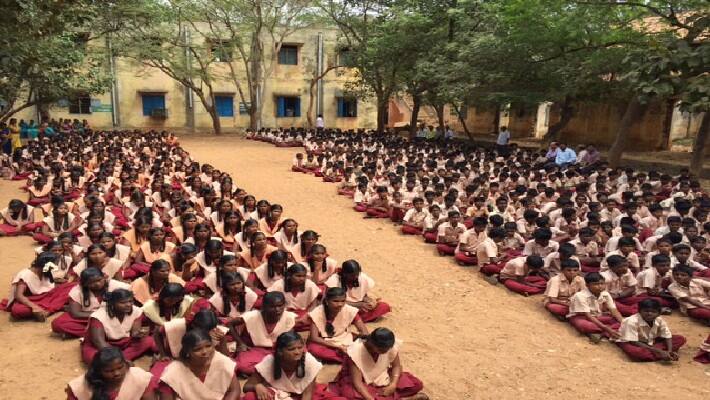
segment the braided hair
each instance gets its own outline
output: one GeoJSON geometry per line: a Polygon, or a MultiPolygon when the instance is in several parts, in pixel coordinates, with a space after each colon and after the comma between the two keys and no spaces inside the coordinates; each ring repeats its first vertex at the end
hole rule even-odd
{"type": "Polygon", "coordinates": [[[342,265],[340,275],[340,280],[341,286],[344,290],[348,290],[348,286],[353,287],[359,287],[359,280],[356,280],[350,284],[345,280],[344,275],[354,275],[357,277],[361,272],[361,267],[357,261],[353,260],[346,260],[342,265]]]}
{"type": "Polygon", "coordinates": [[[91,400],[109,400],[110,398],[107,386],[102,374],[103,369],[104,369],[113,362],[117,360],[123,363],[128,370],[128,365],[121,350],[112,346],[108,346],[99,350],[94,357],[84,377],[92,392],[91,400]]]}
{"type": "MultiPolygon", "coordinates": [[[[279,335],[276,341],[275,347],[273,369],[273,375],[276,380],[280,379],[282,375],[282,353],[291,343],[298,341],[302,342],[302,338],[295,331],[288,331],[279,335]]],[[[297,378],[303,378],[305,375],[305,352],[303,352],[301,358],[298,362],[295,374],[297,378]]]]}
{"type": "MultiPolygon", "coordinates": [[[[104,275],[102,271],[93,267],[89,267],[81,272],[80,277],[80,286],[82,294],[82,306],[86,308],[90,307],[90,290],[88,286],[91,281],[98,278],[104,278],[104,275]]],[[[108,284],[106,284],[102,290],[101,294],[96,297],[103,298],[108,288],[108,284]]]]}
{"type": "Polygon", "coordinates": [[[335,334],[335,329],[331,321],[328,320],[328,316],[330,312],[328,306],[328,302],[333,299],[339,297],[346,297],[346,290],[340,287],[332,287],[327,289],[324,297],[322,303],[324,311],[326,323],[325,328],[327,334],[332,338],[335,334]]]}
{"type": "Polygon", "coordinates": [[[298,273],[306,273],[307,271],[305,267],[301,264],[293,264],[287,268],[284,277],[284,292],[286,293],[290,292],[294,290],[301,292],[305,291],[305,284],[300,287],[293,287],[291,280],[294,275],[298,273]]]}
{"type": "MultiPolygon", "coordinates": [[[[229,315],[231,311],[231,302],[228,287],[235,282],[241,282],[244,287],[245,283],[243,278],[238,272],[223,272],[221,278],[221,283],[220,287],[222,291],[223,305],[223,309],[222,311],[223,315],[229,315]]],[[[244,289],[238,296],[239,303],[236,310],[242,313],[246,311],[246,304],[245,300],[246,292],[244,289]]]]}

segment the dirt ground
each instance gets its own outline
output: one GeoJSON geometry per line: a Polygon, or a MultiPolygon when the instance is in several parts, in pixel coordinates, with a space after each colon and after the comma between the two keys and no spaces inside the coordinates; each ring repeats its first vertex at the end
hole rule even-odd
{"type": "MultiPolygon", "coordinates": [[[[383,221],[363,220],[360,214],[351,210],[351,201],[336,194],[334,185],[322,183],[318,179],[289,171],[290,162],[297,149],[282,149],[229,136],[219,137],[181,137],[182,144],[200,161],[209,163],[233,175],[236,186],[245,188],[259,199],[264,198],[284,206],[285,216],[295,218],[301,227],[313,229],[323,236],[321,241],[336,260],[357,259],[377,283],[375,294],[392,305],[393,312],[378,325],[390,327],[404,343],[402,359],[405,368],[424,380],[426,392],[434,399],[571,399],[623,398],[628,399],[710,399],[710,369],[691,360],[709,329],[677,315],[667,318],[674,333],[686,335],[688,343],[680,352],[681,361],[670,365],[631,363],[612,344],[592,345],[569,326],[551,317],[541,306],[539,297],[526,298],[489,285],[474,271],[457,266],[451,259],[439,257],[434,248],[413,237],[403,237],[393,225],[383,221]]],[[[82,373],[77,340],[63,341],[50,335],[50,324],[10,322],[6,312],[0,315],[0,341],[6,345],[0,356],[0,399],[62,399],[66,381],[82,373]]],[[[0,253],[3,263],[0,273],[0,282],[7,287],[13,275],[31,261],[33,244],[30,238],[0,238],[0,253]]],[[[17,189],[20,184],[0,180],[0,204],[6,204],[13,197],[25,197],[17,189]]],[[[333,376],[335,369],[329,367],[320,380],[333,376]]],[[[147,360],[142,358],[138,364],[145,367],[147,360]]]]}

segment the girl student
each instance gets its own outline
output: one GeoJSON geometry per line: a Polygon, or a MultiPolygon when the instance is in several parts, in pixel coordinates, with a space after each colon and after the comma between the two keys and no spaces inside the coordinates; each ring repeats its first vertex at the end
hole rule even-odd
{"type": "Polygon", "coordinates": [[[108,400],[112,399],[129,400],[153,400],[157,399],[154,392],[154,388],[151,382],[153,375],[138,367],[131,366],[120,350],[114,347],[108,346],[99,351],[89,365],[88,372],[70,381],[66,387],[67,400],[108,400]]]}
{"type": "Polygon", "coordinates": [[[259,220],[256,204],[256,200],[254,196],[250,195],[246,195],[243,199],[243,203],[238,209],[241,215],[243,220],[252,219],[258,221],[259,220]]]}
{"type": "Polygon", "coordinates": [[[134,280],[130,285],[135,301],[140,304],[145,304],[151,300],[156,300],[164,287],[171,283],[176,284],[182,287],[186,284],[183,279],[171,272],[171,267],[169,263],[161,258],[152,262],[149,270],[147,274],[134,280]]]}
{"type": "Polygon", "coordinates": [[[353,335],[348,328],[354,325],[360,336],[368,335],[368,330],[358,314],[359,310],[355,307],[346,304],[346,291],[339,287],[327,288],[321,305],[315,308],[308,313],[311,322],[310,333],[308,339],[308,351],[321,360],[326,362],[343,363],[346,350],[353,342],[353,335]]]}
{"type": "Polygon", "coordinates": [[[332,275],[324,284],[328,287],[340,287],[346,290],[347,303],[359,309],[359,315],[364,322],[372,322],[387,314],[390,310],[390,306],[386,303],[371,297],[368,294],[375,284],[374,280],[363,272],[358,262],[354,260],[348,260],[342,263],[341,271],[332,275]]]}
{"type": "Polygon", "coordinates": [[[34,179],[31,186],[27,187],[27,190],[29,194],[29,199],[28,204],[32,206],[36,206],[47,203],[50,201],[49,195],[52,188],[52,182],[48,182],[47,177],[40,175],[34,179]]]}
{"type": "Polygon", "coordinates": [[[291,253],[294,262],[305,262],[310,254],[312,246],[318,242],[319,236],[315,231],[310,230],[306,230],[301,234],[300,239],[300,245],[295,252],[291,253]]]}
{"type": "Polygon", "coordinates": [[[190,281],[198,269],[196,258],[198,251],[196,245],[189,243],[184,243],[176,249],[173,258],[173,268],[176,275],[177,275],[186,282],[190,281]]]}
{"type": "Polygon", "coordinates": [[[155,346],[153,337],[148,336],[149,329],[142,327],[143,314],[140,308],[135,306],[132,292],[124,289],[117,289],[106,293],[104,305],[92,313],[89,318],[89,325],[81,345],[81,356],[85,363],[89,364],[97,352],[105,347],[112,346],[119,348],[123,353],[125,358],[129,361],[136,359],[145,353],[153,350],[155,346]]]}
{"type": "Polygon", "coordinates": [[[228,211],[224,217],[223,223],[215,226],[215,231],[222,240],[226,250],[234,252],[237,246],[236,239],[236,235],[240,233],[242,229],[241,217],[236,211],[228,211]]]}
{"type": "Polygon", "coordinates": [[[232,211],[233,205],[229,200],[218,200],[216,203],[215,209],[209,216],[209,221],[215,229],[218,226],[223,224],[225,219],[226,213],[232,211]]]}
{"type": "Polygon", "coordinates": [[[300,399],[304,400],[343,399],[329,392],[326,385],[316,383],[316,378],[323,366],[311,354],[306,351],[302,338],[296,333],[291,331],[283,333],[276,339],[276,348],[274,354],[266,356],[255,368],[256,372],[250,376],[244,387],[245,395],[243,399],[248,400],[271,399],[300,399]]]}
{"type": "Polygon", "coordinates": [[[221,285],[221,277],[224,272],[234,272],[240,274],[246,283],[252,271],[242,267],[239,267],[238,258],[232,254],[224,254],[216,264],[216,271],[206,273],[203,282],[206,289],[209,289],[210,294],[220,291],[221,285]]]}
{"type": "Polygon", "coordinates": [[[87,329],[90,315],[98,309],[102,303],[106,293],[118,289],[130,289],[129,285],[123,282],[113,279],[108,278],[100,269],[94,267],[90,267],[83,270],[79,276],[79,285],[74,286],[69,293],[68,310],[52,321],[51,325],[52,331],[59,334],[63,337],[82,337],[87,329]]]}
{"type": "Polygon", "coordinates": [[[149,268],[150,264],[157,260],[164,260],[169,264],[172,270],[172,255],[175,249],[175,244],[166,240],[166,234],[162,228],[150,228],[148,235],[147,240],[140,244],[140,248],[134,259],[134,263],[126,271],[124,275],[127,279],[134,279],[138,276],[145,274],[149,268]]]}
{"type": "Polygon", "coordinates": [[[19,320],[33,318],[37,321],[44,322],[48,316],[62,309],[67,301],[69,292],[72,288],[73,284],[54,285],[53,271],[57,269],[58,256],[51,252],[43,252],[35,259],[29,267],[18,272],[12,281],[8,300],[0,304],[0,309],[10,312],[12,317],[19,320]]]}
{"type": "Polygon", "coordinates": [[[293,329],[296,319],[296,315],[286,310],[286,300],[284,294],[280,292],[270,292],[265,294],[262,300],[262,306],[260,310],[252,310],[242,314],[241,318],[244,323],[244,329],[241,335],[237,337],[238,351],[236,360],[240,373],[250,374],[254,373],[256,364],[262,361],[265,356],[272,354],[274,344],[279,335],[293,329]]]}
{"type": "Polygon", "coordinates": [[[399,355],[401,343],[396,340],[394,334],[388,328],[377,328],[365,338],[357,340],[347,348],[347,358],[335,382],[330,384],[331,391],[348,399],[359,400],[393,400],[397,399],[406,400],[427,400],[428,396],[422,392],[423,386],[422,382],[410,373],[403,371],[399,355]]]}
{"type": "Polygon", "coordinates": [[[253,273],[250,277],[252,284],[257,291],[257,293],[268,290],[273,284],[284,277],[286,269],[291,263],[288,262],[288,255],[285,251],[277,250],[269,255],[267,262],[254,269],[253,273]]]}
{"type": "Polygon", "coordinates": [[[123,280],[123,263],[116,259],[108,257],[104,247],[100,244],[91,244],[85,254],[85,258],[80,261],[73,269],[73,274],[78,277],[82,272],[84,270],[90,267],[96,268],[103,272],[108,277],[112,279],[123,280]]]}
{"type": "Polygon", "coordinates": [[[298,247],[300,243],[299,241],[298,226],[297,222],[292,219],[285,219],[281,224],[281,228],[274,236],[274,240],[276,241],[276,245],[278,249],[292,254],[298,247]]]}
{"type": "Polygon", "coordinates": [[[85,250],[92,244],[96,243],[97,245],[100,241],[100,236],[105,232],[110,232],[111,228],[107,230],[105,226],[100,222],[95,221],[98,217],[94,216],[92,221],[88,221],[84,224],[78,228],[80,234],[77,238],[77,244],[85,250]]]}
{"type": "Polygon", "coordinates": [[[204,223],[198,223],[195,227],[193,237],[189,237],[185,239],[184,243],[188,243],[193,244],[197,247],[198,251],[204,250],[206,246],[209,241],[214,240],[221,241],[221,238],[212,236],[211,228],[208,224],[204,223]]]}
{"type": "Polygon", "coordinates": [[[124,232],[121,237],[121,244],[131,247],[132,256],[135,256],[138,252],[142,243],[148,239],[149,232],[152,227],[152,219],[145,216],[136,218],[132,225],[134,227],[124,232]]]}
{"type": "Polygon", "coordinates": [[[236,372],[236,365],[234,361],[216,350],[210,335],[202,329],[194,329],[187,332],[182,338],[179,359],[173,361],[165,368],[160,379],[160,385],[158,389],[161,400],[189,399],[193,400],[240,400],[241,391],[236,372]]]}
{"type": "Polygon", "coordinates": [[[160,291],[157,299],[148,300],[141,308],[145,317],[151,322],[153,326],[162,326],[167,322],[174,319],[183,317],[191,308],[195,300],[190,296],[186,296],[182,285],[175,283],[167,283],[160,291]]]}
{"type": "Polygon", "coordinates": [[[29,234],[35,230],[38,226],[34,221],[34,208],[18,199],[14,199],[9,202],[8,207],[0,211],[0,236],[16,236],[22,234],[29,234]]]}
{"type": "Polygon", "coordinates": [[[46,243],[51,240],[58,237],[63,232],[75,233],[82,222],[81,218],[75,216],[71,213],[66,203],[60,202],[57,206],[53,208],[51,214],[44,218],[41,232],[34,233],[33,237],[36,241],[42,244],[46,243]]]}
{"type": "Polygon", "coordinates": [[[195,228],[198,223],[197,217],[192,213],[185,213],[180,216],[180,224],[172,227],[172,239],[178,245],[183,243],[189,238],[194,238],[195,228]]]}
{"type": "Polygon", "coordinates": [[[259,296],[253,291],[247,287],[244,279],[241,274],[231,271],[225,271],[221,273],[220,282],[220,290],[217,291],[210,297],[209,302],[225,325],[233,328],[234,323],[241,322],[239,318],[242,314],[253,309],[257,302],[259,296]]]}
{"type": "Polygon", "coordinates": [[[288,311],[294,312],[297,316],[295,329],[301,331],[309,329],[310,322],[307,316],[308,311],[314,308],[317,303],[317,299],[320,294],[320,290],[316,284],[307,278],[307,269],[301,264],[293,264],[287,268],[284,278],[277,281],[267,290],[271,292],[283,292],[286,299],[286,306],[288,311]]]}
{"type": "Polygon", "coordinates": [[[329,257],[328,256],[326,247],[320,244],[314,244],[311,248],[310,254],[307,259],[308,271],[309,278],[317,285],[321,288],[321,292],[325,287],[325,281],[337,271],[337,261],[329,257]]]}
{"type": "Polygon", "coordinates": [[[259,225],[259,230],[265,234],[267,238],[272,244],[276,244],[274,237],[276,233],[280,230],[282,221],[283,207],[278,204],[274,204],[269,206],[268,213],[262,218],[258,221],[259,225]]]}
{"type": "Polygon", "coordinates": [[[235,241],[239,248],[239,251],[243,251],[249,248],[251,243],[251,239],[253,234],[258,231],[258,222],[253,219],[249,219],[244,221],[241,232],[235,235],[235,241]]]}
{"type": "Polygon", "coordinates": [[[130,247],[117,243],[116,237],[113,233],[109,232],[105,232],[100,235],[99,242],[104,248],[107,254],[110,258],[119,260],[125,265],[130,255],[131,251],[130,247]]]}
{"type": "Polygon", "coordinates": [[[250,246],[245,250],[243,250],[239,253],[241,266],[253,270],[266,261],[271,253],[277,250],[274,246],[268,244],[266,236],[263,232],[257,231],[252,236],[250,246]]]}

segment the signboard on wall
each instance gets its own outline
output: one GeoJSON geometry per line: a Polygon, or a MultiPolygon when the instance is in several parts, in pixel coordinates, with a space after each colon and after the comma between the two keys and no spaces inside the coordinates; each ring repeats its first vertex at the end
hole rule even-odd
{"type": "Polygon", "coordinates": [[[92,103],[91,108],[91,112],[112,112],[112,105],[110,104],[99,104],[95,107],[92,103]]]}

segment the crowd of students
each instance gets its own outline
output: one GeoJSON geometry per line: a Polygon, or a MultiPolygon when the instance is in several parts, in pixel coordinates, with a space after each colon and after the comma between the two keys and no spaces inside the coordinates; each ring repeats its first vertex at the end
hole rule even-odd
{"type": "Polygon", "coordinates": [[[404,370],[399,355],[401,343],[388,328],[372,329],[366,325],[390,313],[390,306],[370,294],[375,283],[356,260],[334,261],[316,231],[301,229],[280,205],[255,197],[237,186],[229,174],[193,160],[173,135],[165,132],[105,132],[87,129],[66,131],[26,143],[0,159],[3,177],[26,182],[27,200],[13,199],[1,213],[0,236],[30,235],[37,243],[34,260],[12,280],[9,297],[0,306],[16,320],[46,321],[52,314],[62,313],[51,320],[52,332],[63,338],[81,338],[79,352],[89,371],[68,383],[67,399],[89,400],[182,399],[198,400],[247,399],[269,400],[354,399],[427,399],[421,380],[404,370]],[[343,366],[329,385],[315,382],[324,362],[343,366]],[[152,354],[150,372],[131,365],[131,361],[152,354]],[[237,377],[248,377],[242,386],[237,377]]]}
{"type": "MultiPolygon", "coordinates": [[[[557,164],[547,150],[535,151],[509,146],[503,156],[494,150],[461,142],[443,143],[406,140],[394,135],[360,134],[328,130],[311,133],[293,129],[252,131],[247,137],[284,147],[305,146],[306,152],[295,155],[291,169],[295,172],[312,174],[327,182],[338,182],[338,193],[353,198],[355,211],[363,213],[365,218],[385,218],[401,226],[401,234],[420,236],[443,256],[452,256],[460,266],[476,266],[487,281],[526,296],[542,295],[542,305],[553,315],[571,325],[595,343],[609,339],[634,361],[677,361],[679,350],[686,338],[673,334],[662,316],[676,311],[710,327],[710,197],[684,168],[677,177],[655,171],[642,172],[629,168],[610,168],[606,162],[557,164]]],[[[710,336],[695,356],[697,362],[710,363],[710,336]]]]}

